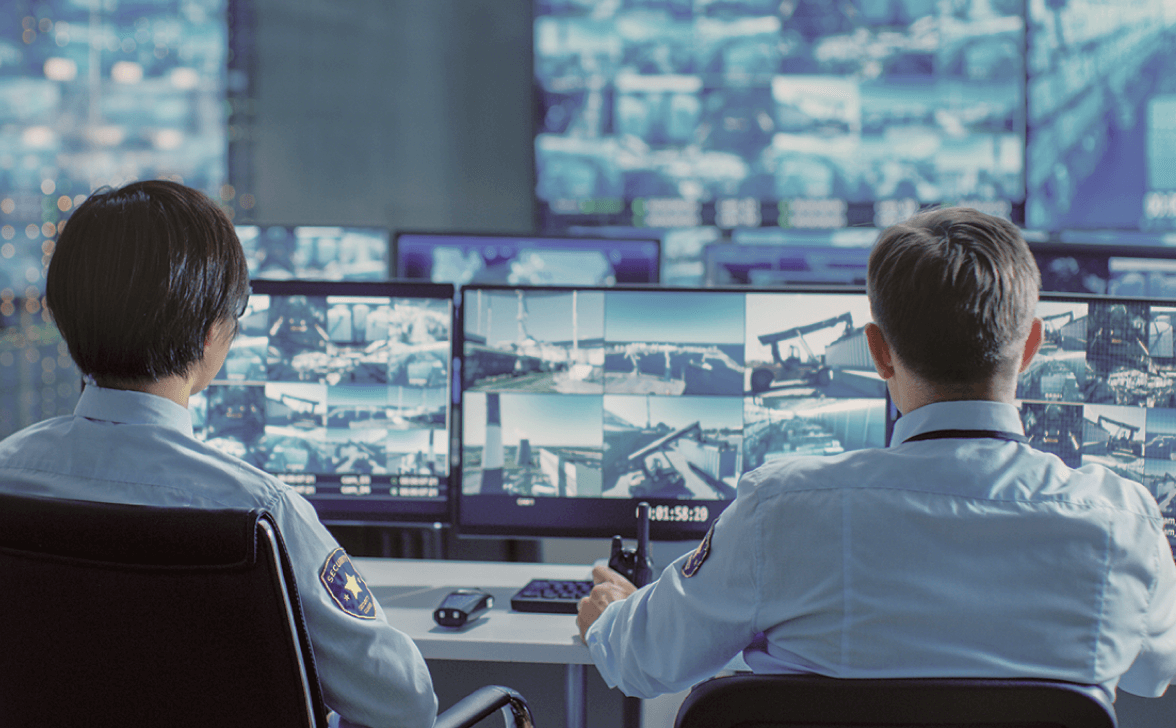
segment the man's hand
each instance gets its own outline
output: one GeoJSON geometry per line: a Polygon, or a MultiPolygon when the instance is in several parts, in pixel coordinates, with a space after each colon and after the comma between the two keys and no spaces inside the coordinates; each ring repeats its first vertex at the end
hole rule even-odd
{"type": "Polygon", "coordinates": [[[577,622],[582,639],[586,640],[586,633],[591,625],[596,621],[607,606],[612,602],[625,599],[638,589],[628,579],[606,565],[601,564],[593,568],[593,580],[595,584],[589,596],[581,599],[578,607],[577,622]]]}

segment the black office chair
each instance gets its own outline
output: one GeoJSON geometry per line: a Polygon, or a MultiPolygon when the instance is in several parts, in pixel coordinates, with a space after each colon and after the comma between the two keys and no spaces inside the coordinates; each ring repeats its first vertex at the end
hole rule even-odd
{"type": "MultiPolygon", "coordinates": [[[[326,727],[326,712],[289,560],[276,526],[264,511],[150,507],[0,495],[0,724],[54,727],[97,725],[191,727],[225,726],[326,727]]],[[[526,701],[511,689],[490,685],[472,694],[438,717],[437,727],[468,727],[501,709],[519,727],[533,724],[526,701]]]]}
{"type": "Polygon", "coordinates": [[[695,687],[683,702],[676,717],[675,728],[925,728],[1117,728],[1113,706],[1098,688],[1065,682],[1034,679],[840,679],[811,675],[773,675],[737,674],[708,680],[695,687]]]}

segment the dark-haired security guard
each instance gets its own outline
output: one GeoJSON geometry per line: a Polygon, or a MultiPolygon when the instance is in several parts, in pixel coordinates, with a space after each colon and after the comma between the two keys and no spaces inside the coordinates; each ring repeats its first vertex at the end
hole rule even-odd
{"type": "Polygon", "coordinates": [[[637,590],[616,572],[597,566],[593,593],[581,602],[577,623],[604,680],[632,696],[648,697],[683,690],[721,670],[740,651],[754,672],[811,673],[844,678],[925,677],[1038,677],[1102,686],[1112,700],[1116,688],[1142,696],[1160,696],[1176,674],[1176,570],[1156,502],[1144,487],[1093,464],[1076,469],[1026,444],[1015,400],[1017,376],[1030,363],[1041,341],[1041,320],[1033,318],[1040,280],[1032,255],[1014,225],[972,210],[951,208],[923,214],[883,232],[869,257],[868,289],[875,322],[865,328],[871,355],[901,413],[889,449],[852,451],[825,459],[800,457],[773,461],[742,477],[735,498],[694,552],[671,564],[653,584],[637,590]]]}
{"type": "Polygon", "coordinates": [[[190,395],[203,389],[222,366],[249,294],[245,256],[230,221],[204,194],[171,182],[149,181],[97,192],[75,210],[59,238],[48,272],[47,303],[78,367],[89,380],[72,415],[40,422],[0,442],[0,487],[22,494],[121,503],[208,508],[263,508],[274,515],[291,558],[332,726],[430,727],[438,706],[427,667],[414,642],[386,622],[384,613],[345,552],[319,521],[310,503],[268,474],[196,440],[187,406],[190,395]]]}

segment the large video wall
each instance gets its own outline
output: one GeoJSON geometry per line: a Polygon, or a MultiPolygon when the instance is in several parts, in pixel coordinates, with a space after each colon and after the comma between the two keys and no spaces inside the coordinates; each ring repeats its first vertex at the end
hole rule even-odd
{"type": "Polygon", "coordinates": [[[536,195],[545,226],[604,225],[821,228],[888,225],[930,204],[969,204],[1034,229],[1169,229],[1176,219],[1176,84],[1172,3],[1165,0],[784,0],[535,0],[536,195]]]}

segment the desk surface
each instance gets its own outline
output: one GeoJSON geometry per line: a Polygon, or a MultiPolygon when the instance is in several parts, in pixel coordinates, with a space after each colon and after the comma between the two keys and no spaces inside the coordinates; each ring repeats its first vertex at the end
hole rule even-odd
{"type": "Polygon", "coordinates": [[[355,558],[356,565],[384,609],[389,623],[409,636],[417,645],[424,657],[434,659],[568,664],[592,664],[589,652],[580,638],[574,615],[511,612],[509,596],[534,578],[569,579],[591,579],[591,565],[572,565],[435,560],[355,558]],[[480,587],[495,594],[495,605],[484,617],[459,629],[441,628],[432,620],[432,611],[450,589],[480,587]]]}

